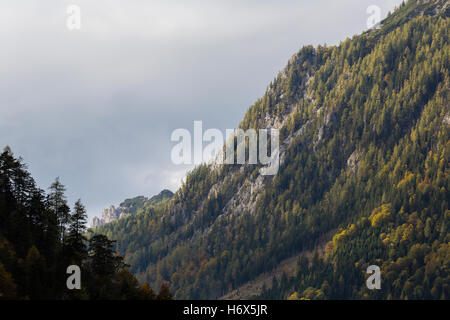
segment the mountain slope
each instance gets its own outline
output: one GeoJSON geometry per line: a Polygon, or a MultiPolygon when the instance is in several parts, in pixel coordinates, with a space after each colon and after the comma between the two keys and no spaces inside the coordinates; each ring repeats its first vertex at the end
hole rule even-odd
{"type": "Polygon", "coordinates": [[[98,231],[118,240],[117,250],[124,255],[138,279],[148,281],[155,287],[165,280],[169,281],[176,298],[218,298],[263,273],[272,270],[283,260],[327,243],[324,254],[315,254],[312,259],[299,258],[297,274],[291,278],[285,277],[263,292],[261,297],[280,298],[449,298],[449,242],[450,212],[448,207],[449,191],[449,84],[449,1],[409,1],[385,20],[380,28],[346,40],[336,47],[305,47],[292,57],[267,90],[266,94],[248,109],[240,128],[280,128],[280,170],[277,176],[260,176],[257,165],[201,165],[190,173],[171,201],[102,227],[98,231]],[[365,287],[365,269],[372,264],[378,264],[386,276],[384,290],[372,292],[365,287]]]}

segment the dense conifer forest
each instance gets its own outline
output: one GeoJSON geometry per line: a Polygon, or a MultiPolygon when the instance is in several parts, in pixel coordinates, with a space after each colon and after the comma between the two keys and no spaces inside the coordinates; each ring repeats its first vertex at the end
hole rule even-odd
{"type": "Polygon", "coordinates": [[[122,258],[113,251],[114,242],[103,235],[91,235],[88,242],[86,235],[86,209],[79,199],[70,210],[65,195],[65,188],[58,178],[52,184],[47,193],[37,187],[21,158],[16,158],[10,148],[6,147],[0,155],[0,299],[36,300],[45,299],[59,300],[78,299],[104,300],[115,299],[133,299],[137,300],[158,299],[171,299],[171,294],[166,283],[162,284],[159,294],[155,294],[147,282],[141,285],[129,271],[122,258]],[[80,289],[69,289],[66,282],[72,273],[67,274],[67,268],[72,265],[78,266],[81,272],[80,289]]]}

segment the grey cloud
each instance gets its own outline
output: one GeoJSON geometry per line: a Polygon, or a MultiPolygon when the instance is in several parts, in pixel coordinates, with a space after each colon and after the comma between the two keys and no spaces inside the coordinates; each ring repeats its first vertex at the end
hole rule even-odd
{"type": "Polygon", "coordinates": [[[0,146],[10,145],[16,153],[24,158],[41,187],[47,187],[57,175],[66,184],[71,203],[79,197],[86,203],[91,217],[110,204],[117,204],[126,197],[155,194],[164,188],[175,189],[187,168],[174,166],[170,162],[170,132],[179,127],[191,129],[194,120],[203,120],[205,128],[234,128],[239,123],[248,107],[263,94],[267,85],[292,55],[305,44],[334,44],[365,29],[367,7],[372,4],[379,5],[384,15],[401,1],[374,0],[368,1],[355,0],[283,1],[276,0],[134,1],[117,0],[27,1],[4,0],[0,5],[0,39],[3,47],[0,53],[0,146]],[[82,30],[69,32],[65,26],[66,6],[77,3],[82,9],[82,30]]]}

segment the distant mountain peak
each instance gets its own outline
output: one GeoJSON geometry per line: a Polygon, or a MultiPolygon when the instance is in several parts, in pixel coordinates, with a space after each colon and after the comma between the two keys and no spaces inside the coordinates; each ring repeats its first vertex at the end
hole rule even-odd
{"type": "Polygon", "coordinates": [[[173,192],[167,189],[163,189],[160,193],[149,198],[143,196],[139,196],[124,200],[116,209],[114,205],[112,205],[107,208],[103,209],[102,213],[101,218],[95,216],[92,221],[91,226],[93,228],[98,227],[111,222],[115,221],[124,217],[131,214],[134,214],[140,210],[147,206],[154,206],[164,201],[172,198],[174,194],[173,192]]]}

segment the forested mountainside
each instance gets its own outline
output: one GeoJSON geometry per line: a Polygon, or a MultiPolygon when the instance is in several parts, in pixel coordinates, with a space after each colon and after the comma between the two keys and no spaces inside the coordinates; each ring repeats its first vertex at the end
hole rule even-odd
{"type": "Polygon", "coordinates": [[[21,159],[14,156],[10,148],[6,147],[0,154],[0,300],[7,299],[29,300],[48,299],[64,300],[71,299],[143,299],[171,299],[171,294],[166,283],[162,284],[160,292],[157,296],[146,282],[141,287],[137,280],[128,270],[122,258],[112,250],[114,243],[103,235],[93,235],[88,242],[85,236],[87,215],[84,206],[79,199],[74,205],[73,210],[69,208],[65,194],[65,187],[57,178],[46,193],[38,187],[21,159]],[[74,271],[67,268],[72,265],[80,267],[80,287],[76,290],[70,290],[67,285],[68,278],[74,271]]]}
{"type": "Polygon", "coordinates": [[[450,33],[449,0],[419,1],[409,0],[383,21],[381,27],[346,40],[337,46],[305,47],[292,57],[268,88],[264,96],[251,106],[240,125],[241,128],[280,128],[280,170],[276,176],[260,176],[257,165],[201,165],[190,173],[171,201],[96,229],[117,242],[116,248],[131,266],[131,271],[141,281],[147,281],[154,287],[167,280],[176,298],[218,298],[277,266],[284,259],[299,255],[296,274],[273,280],[273,285],[254,292],[255,298],[292,299],[376,298],[385,299],[449,299],[450,292],[449,127],[450,123],[449,96],[450,33]],[[370,290],[365,286],[368,265],[379,265],[383,281],[381,290],[370,290]]]}

